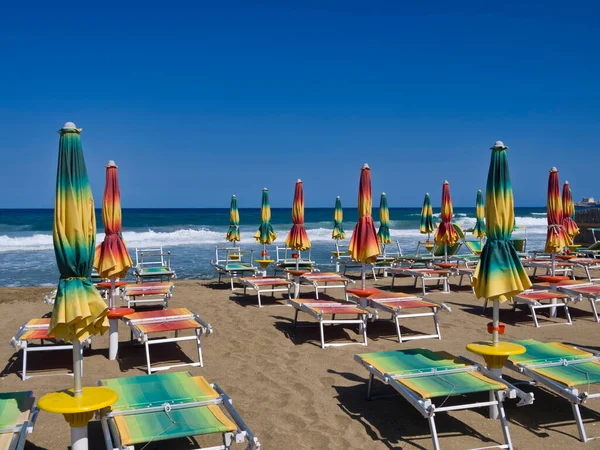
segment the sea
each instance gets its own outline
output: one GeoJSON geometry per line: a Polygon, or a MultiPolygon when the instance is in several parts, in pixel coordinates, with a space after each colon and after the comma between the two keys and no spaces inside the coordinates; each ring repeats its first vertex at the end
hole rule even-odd
{"type": "MultiPolygon", "coordinates": [[[[136,248],[153,248],[160,247],[171,252],[171,265],[179,279],[211,279],[217,274],[209,262],[215,258],[215,248],[229,245],[225,238],[229,223],[229,208],[217,209],[123,209],[123,235],[134,262],[136,248]]],[[[0,287],[56,285],[59,277],[52,244],[53,209],[0,209],[0,287]]],[[[305,226],[312,244],[311,257],[324,270],[332,270],[334,266],[330,258],[336,242],[331,239],[334,208],[305,208],[305,226]]],[[[424,237],[419,234],[420,208],[390,208],[390,225],[392,239],[399,242],[403,253],[415,253],[418,241],[424,237]]],[[[531,208],[515,208],[516,224],[526,227],[514,231],[514,237],[527,237],[527,250],[543,249],[547,227],[545,207],[531,208]]],[[[261,246],[255,242],[253,236],[260,222],[260,209],[240,209],[241,248],[255,250],[255,258],[259,258],[261,246]]],[[[268,249],[270,257],[275,257],[275,246],[284,246],[284,241],[292,225],[290,208],[272,208],[272,224],[277,234],[277,239],[268,249]]],[[[455,207],[453,219],[465,229],[472,227],[475,222],[475,209],[455,207]]],[[[346,245],[357,220],[357,208],[345,208],[343,226],[347,233],[346,245]]],[[[104,239],[101,211],[97,210],[97,244],[104,239]]],[[[439,210],[434,209],[434,219],[439,217],[439,210]]],[[[374,208],[373,217],[377,219],[378,209],[374,208]]]]}

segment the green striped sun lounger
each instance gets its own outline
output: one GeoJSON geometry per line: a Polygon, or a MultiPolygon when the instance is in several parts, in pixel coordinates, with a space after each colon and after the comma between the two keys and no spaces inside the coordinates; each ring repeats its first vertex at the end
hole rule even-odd
{"type": "Polygon", "coordinates": [[[513,341],[526,347],[526,353],[510,357],[507,363],[508,367],[534,380],[536,384],[568,400],[571,404],[581,441],[586,442],[592,439],[587,437],[579,407],[589,399],[600,397],[600,393],[589,393],[591,385],[600,383],[600,354],[557,342],[544,343],[533,339],[513,341]]]}
{"type": "Polygon", "coordinates": [[[34,406],[35,399],[32,395],[32,391],[24,391],[22,392],[10,392],[0,393],[0,450],[17,450],[23,449],[26,441],[27,435],[32,432],[37,416],[38,410],[34,406]]]}
{"type": "Polygon", "coordinates": [[[108,449],[132,449],[136,444],[213,434],[221,436],[223,444],[204,448],[215,449],[231,449],[233,443],[245,444],[245,450],[259,449],[260,445],[258,440],[249,429],[232,405],[231,399],[215,384],[210,384],[201,376],[194,377],[188,372],[180,372],[101,380],[99,384],[110,388],[118,394],[118,400],[110,409],[101,412],[101,420],[106,443],[108,449]]]}
{"type": "Polygon", "coordinates": [[[486,407],[497,407],[506,444],[496,447],[513,449],[503,405],[504,398],[520,397],[519,406],[532,403],[534,396],[525,393],[498,377],[483,366],[462,358],[458,358],[446,352],[436,352],[426,349],[413,349],[360,354],[355,355],[355,360],[369,371],[368,398],[372,399],[371,392],[374,378],[390,385],[428,420],[434,448],[438,450],[440,447],[434,417],[438,412],[486,407]],[[448,397],[488,391],[490,401],[444,406],[448,397]],[[434,401],[438,397],[439,402],[434,401]]]}

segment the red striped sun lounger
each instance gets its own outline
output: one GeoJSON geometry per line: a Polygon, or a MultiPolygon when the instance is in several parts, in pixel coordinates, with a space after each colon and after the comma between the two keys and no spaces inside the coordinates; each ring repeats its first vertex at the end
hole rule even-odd
{"type": "Polygon", "coordinates": [[[555,325],[564,325],[562,324],[572,325],[572,322],[568,307],[569,296],[560,292],[550,291],[545,291],[532,289],[522,292],[513,298],[513,302],[515,309],[518,304],[524,304],[528,306],[530,310],[536,327],[555,325]],[[557,307],[562,307],[564,308],[567,321],[558,323],[554,322],[548,324],[540,325],[536,311],[542,309],[550,309],[550,316],[555,318],[555,312],[557,307]]]}
{"type": "Polygon", "coordinates": [[[349,302],[309,299],[290,299],[288,303],[295,308],[294,327],[298,327],[298,314],[301,311],[309,315],[318,321],[320,330],[321,342],[321,347],[339,346],[357,344],[367,346],[367,320],[369,316],[369,312],[353,303],[349,302]],[[363,338],[362,342],[338,343],[325,343],[324,328],[325,324],[358,324],[360,332],[363,338]],[[340,319],[335,317],[338,315],[346,315],[356,316],[356,319],[340,319]],[[326,319],[327,316],[331,316],[331,319],[326,319]]]}
{"type": "Polygon", "coordinates": [[[348,283],[354,283],[354,281],[338,273],[332,272],[324,272],[320,273],[315,272],[311,273],[308,273],[300,277],[300,281],[310,285],[314,288],[316,299],[319,299],[319,289],[325,292],[329,289],[343,289],[344,296],[345,300],[348,300],[348,296],[346,291],[348,283]]]}
{"type": "Polygon", "coordinates": [[[568,295],[574,300],[580,301],[585,298],[589,300],[592,310],[596,322],[600,323],[600,318],[598,312],[597,303],[600,302],[600,285],[596,284],[588,283],[587,284],[571,285],[558,285],[558,289],[559,291],[568,295]]]}
{"type": "MultiPolygon", "coordinates": [[[[71,373],[27,375],[28,352],[42,352],[66,350],[73,350],[72,344],[56,340],[53,335],[48,336],[51,318],[35,318],[22,325],[17,333],[10,341],[10,344],[16,351],[23,350],[23,360],[21,377],[23,381],[36,376],[63,375],[73,375],[71,373]]],[[[89,338],[82,343],[82,347],[91,345],[91,338],[89,338]]]]}
{"type": "Polygon", "coordinates": [[[139,304],[157,303],[163,307],[163,309],[167,309],[169,300],[172,298],[172,294],[174,283],[172,282],[148,282],[146,283],[135,283],[127,284],[123,290],[121,295],[123,300],[127,302],[127,307],[135,307],[139,304]]]}
{"type": "Polygon", "coordinates": [[[274,298],[274,292],[287,292],[288,300],[291,296],[290,291],[294,283],[284,278],[278,277],[248,277],[246,278],[239,278],[238,281],[244,286],[244,296],[247,296],[247,288],[253,289],[256,292],[258,300],[258,308],[262,307],[261,294],[267,293],[271,293],[274,298]]]}
{"type": "Polygon", "coordinates": [[[392,274],[391,288],[393,288],[396,275],[411,276],[414,278],[414,287],[417,287],[417,281],[421,279],[421,283],[424,297],[426,294],[426,281],[436,281],[438,287],[441,281],[443,288],[442,293],[450,293],[449,284],[449,279],[450,271],[445,269],[431,269],[425,268],[421,269],[417,268],[393,268],[388,269],[388,273],[392,274]]]}
{"type": "Polygon", "coordinates": [[[142,312],[137,312],[124,317],[123,320],[130,328],[133,336],[141,343],[145,345],[147,364],[147,372],[150,374],[155,371],[167,370],[174,367],[191,366],[203,366],[201,343],[201,334],[211,334],[213,330],[211,326],[205,322],[196,314],[185,308],[173,308],[161,310],[142,312]],[[192,340],[196,342],[198,357],[198,362],[176,364],[172,365],[157,367],[152,367],[150,356],[150,345],[184,341],[192,340]],[[150,335],[159,333],[162,334],[174,331],[174,337],[163,337],[151,338],[150,335]],[[193,335],[179,336],[180,332],[193,330],[193,335]]]}

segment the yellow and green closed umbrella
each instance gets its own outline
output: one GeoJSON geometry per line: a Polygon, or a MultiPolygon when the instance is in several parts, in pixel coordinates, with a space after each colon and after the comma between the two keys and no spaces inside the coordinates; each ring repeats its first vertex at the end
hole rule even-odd
{"type": "Polygon", "coordinates": [[[428,234],[428,242],[430,238],[430,234],[434,231],[433,216],[431,202],[430,197],[428,193],[426,193],[421,211],[420,224],[419,230],[421,234],[428,234]]]}
{"type": "Polygon", "coordinates": [[[572,198],[569,181],[565,181],[563,186],[562,197],[563,216],[563,220],[562,224],[565,231],[569,236],[573,240],[580,232],[579,228],[574,220],[575,214],[574,204],[572,198]]]}
{"type": "Polygon", "coordinates": [[[442,191],[441,216],[441,222],[434,237],[435,243],[438,245],[444,245],[445,261],[447,261],[447,250],[448,246],[453,246],[459,239],[458,233],[452,223],[453,215],[453,211],[449,185],[448,181],[444,181],[442,191]]]}
{"type": "Polygon", "coordinates": [[[379,218],[380,216],[380,226],[377,235],[379,243],[384,244],[389,244],[393,241],[391,241],[389,225],[390,220],[389,215],[389,211],[386,194],[382,192],[380,199],[379,218]]]}
{"type": "Polygon", "coordinates": [[[342,224],[343,222],[343,211],[340,196],[337,196],[336,198],[334,214],[334,227],[332,233],[332,238],[338,241],[346,238],[346,234],[342,224]]]}
{"type": "Polygon", "coordinates": [[[507,148],[500,140],[493,146],[486,187],[486,209],[487,241],[483,248],[480,259],[473,276],[473,288],[477,297],[492,300],[494,308],[493,313],[493,343],[497,344],[499,340],[499,303],[506,301],[526,289],[531,288],[531,282],[514,248],[511,238],[514,221],[514,200],[506,153],[507,148]]]}
{"type": "Polygon", "coordinates": [[[267,188],[264,188],[262,193],[261,214],[261,223],[257,231],[254,236],[257,242],[261,243],[263,246],[263,251],[261,255],[263,257],[267,256],[266,245],[270,245],[275,240],[277,236],[270,222],[271,218],[271,213],[269,201],[269,197],[267,188]]]}
{"type": "Polygon", "coordinates": [[[240,221],[238,208],[237,205],[237,199],[235,195],[232,195],[230,207],[230,219],[229,228],[226,235],[226,240],[233,243],[234,247],[241,239],[239,227],[239,221],[240,221]]]}
{"type": "Polygon", "coordinates": [[[473,235],[478,238],[481,239],[486,236],[485,215],[485,211],[483,198],[482,191],[478,189],[476,200],[476,221],[475,225],[473,229],[473,235]]]}

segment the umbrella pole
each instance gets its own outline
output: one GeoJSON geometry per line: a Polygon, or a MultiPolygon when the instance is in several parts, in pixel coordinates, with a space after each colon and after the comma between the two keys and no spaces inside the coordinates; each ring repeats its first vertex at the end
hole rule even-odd
{"type": "Polygon", "coordinates": [[[498,298],[494,298],[493,303],[493,328],[492,339],[493,345],[497,346],[499,343],[499,302],[498,298]]]}
{"type": "Polygon", "coordinates": [[[366,265],[363,261],[362,265],[361,274],[361,289],[366,289],[366,265]]]}
{"type": "Polygon", "coordinates": [[[447,257],[447,244],[444,244],[444,255],[445,263],[447,263],[448,262],[447,257]]]}
{"type": "Polygon", "coordinates": [[[555,274],[555,263],[556,265],[555,258],[555,254],[553,251],[551,254],[551,275],[554,276],[555,274]]]}
{"type": "MultiPolygon", "coordinates": [[[[76,337],[73,342],[73,359],[74,397],[82,397],[82,344],[76,337]]],[[[88,450],[87,422],[84,426],[71,426],[71,450],[88,450]]]]}
{"type": "Polygon", "coordinates": [[[109,303],[109,308],[111,309],[115,309],[116,307],[115,290],[116,292],[115,283],[115,275],[111,276],[111,283],[109,303]]]}

